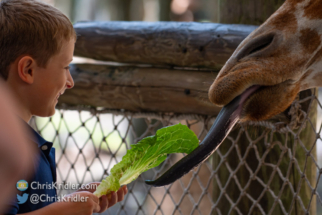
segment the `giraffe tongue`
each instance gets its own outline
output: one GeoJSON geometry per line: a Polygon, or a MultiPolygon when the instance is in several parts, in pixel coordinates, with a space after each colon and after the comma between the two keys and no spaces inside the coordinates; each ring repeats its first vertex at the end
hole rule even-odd
{"type": "Polygon", "coordinates": [[[224,140],[227,136],[231,130],[238,121],[242,110],[242,106],[244,102],[259,86],[252,86],[244,91],[240,96],[238,96],[234,99],[228,104],[224,106],[218,115],[214,123],[204,139],[197,148],[183,158],[175,164],[167,171],[161,176],[157,179],[153,181],[145,181],[145,183],[154,186],[164,186],[169,184],[180,178],[187,173],[192,169],[207,159],[211,155],[212,155],[224,140]]]}

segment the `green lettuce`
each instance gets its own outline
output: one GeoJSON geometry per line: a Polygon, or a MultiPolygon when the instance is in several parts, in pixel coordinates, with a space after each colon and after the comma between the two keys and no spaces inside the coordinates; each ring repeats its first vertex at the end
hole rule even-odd
{"type": "Polygon", "coordinates": [[[188,154],[192,151],[199,145],[199,141],[196,135],[185,125],[179,124],[159,129],[154,136],[147,137],[143,139],[136,144],[123,156],[122,160],[111,169],[110,175],[103,180],[94,193],[96,196],[100,197],[109,193],[112,191],[116,191],[123,185],[128,184],[139,177],[140,174],[159,165],[167,158],[167,154],[176,153],[186,153],[188,154]]]}

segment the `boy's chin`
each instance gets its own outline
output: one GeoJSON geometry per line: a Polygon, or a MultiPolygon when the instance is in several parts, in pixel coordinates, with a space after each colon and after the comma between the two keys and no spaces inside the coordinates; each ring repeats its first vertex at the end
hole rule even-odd
{"type": "Polygon", "coordinates": [[[35,116],[42,117],[52,117],[55,113],[55,108],[54,108],[50,110],[48,110],[45,112],[40,113],[36,114],[34,114],[35,116]]]}
{"type": "Polygon", "coordinates": [[[46,117],[52,117],[55,113],[55,108],[50,112],[49,113],[46,117]]]}

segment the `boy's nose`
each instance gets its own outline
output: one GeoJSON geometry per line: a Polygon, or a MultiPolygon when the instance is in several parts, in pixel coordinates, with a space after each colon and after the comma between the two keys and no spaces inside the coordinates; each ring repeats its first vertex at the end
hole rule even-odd
{"type": "Polygon", "coordinates": [[[72,77],[70,73],[71,72],[68,72],[67,83],[66,82],[67,89],[70,89],[74,87],[74,82],[72,77]]]}

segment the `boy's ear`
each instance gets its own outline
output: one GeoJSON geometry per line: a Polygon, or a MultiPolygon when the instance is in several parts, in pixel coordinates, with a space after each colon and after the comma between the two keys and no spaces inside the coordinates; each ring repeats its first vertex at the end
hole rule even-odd
{"type": "Polygon", "coordinates": [[[18,62],[18,74],[22,81],[27,82],[25,83],[31,84],[34,82],[35,70],[37,66],[36,62],[35,61],[32,57],[28,56],[23,56],[18,62]]]}

